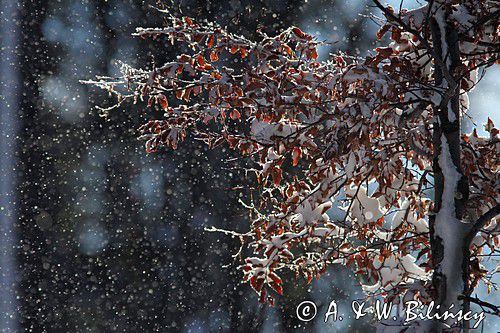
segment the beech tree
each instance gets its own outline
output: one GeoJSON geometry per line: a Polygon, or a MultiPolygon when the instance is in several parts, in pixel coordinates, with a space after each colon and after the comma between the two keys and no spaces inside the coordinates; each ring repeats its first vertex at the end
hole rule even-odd
{"type": "MultiPolygon", "coordinates": [[[[151,110],[153,119],[139,129],[149,153],[163,147],[174,148],[189,135],[204,141],[211,149],[225,143],[241,157],[254,163],[244,174],[253,184],[243,205],[248,209],[252,222],[247,233],[211,228],[240,239],[242,245],[235,258],[241,261],[242,278],[258,293],[261,302],[273,303],[275,295],[283,293],[281,271],[290,270],[308,279],[319,278],[330,265],[343,264],[354,270],[368,296],[383,296],[385,301],[401,302],[415,299],[427,304],[433,300],[445,310],[453,305],[466,311],[473,301],[498,316],[498,307],[475,298],[473,292],[480,282],[486,284],[489,290],[498,290],[493,278],[498,271],[485,263],[491,255],[498,254],[500,199],[499,131],[489,118],[485,126],[487,136],[479,136],[476,129],[467,134],[461,132],[461,124],[470,109],[468,95],[488,68],[499,63],[499,9],[497,1],[453,0],[431,0],[416,10],[394,9],[373,0],[385,18],[371,17],[381,24],[377,36],[380,45],[371,55],[362,58],[343,53],[332,54],[326,61],[318,61],[317,48],[324,43],[294,26],[271,37],[263,33],[257,42],[235,35],[216,23],[175,17],[166,10],[157,9],[166,18],[166,26],[157,28],[137,28],[135,35],[163,46],[166,42],[184,44],[190,50],[188,54],[179,54],[174,61],[140,70],[122,63],[120,77],[100,77],[86,82],[104,89],[117,98],[116,104],[99,108],[104,115],[130,101],[151,110]]],[[[467,331],[467,323],[450,324],[436,320],[412,323],[423,331],[467,331]]]]}

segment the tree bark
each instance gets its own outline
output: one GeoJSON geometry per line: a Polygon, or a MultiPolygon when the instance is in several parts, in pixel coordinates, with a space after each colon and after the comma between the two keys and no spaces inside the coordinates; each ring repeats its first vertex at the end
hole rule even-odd
{"type": "MultiPolygon", "coordinates": [[[[434,188],[435,189],[434,210],[430,220],[432,259],[434,270],[432,282],[435,303],[440,306],[439,312],[443,312],[454,306],[451,311],[455,313],[461,308],[466,312],[469,308],[469,302],[457,299],[460,295],[468,293],[469,267],[470,254],[469,245],[466,241],[466,235],[469,228],[466,219],[466,204],[469,194],[468,178],[463,174],[460,162],[461,155],[459,98],[460,88],[459,80],[455,79],[457,68],[460,64],[460,53],[457,33],[453,26],[447,23],[447,17],[450,9],[439,9],[432,21],[431,26],[434,54],[442,60],[446,68],[436,66],[435,81],[436,85],[441,91],[441,101],[434,109],[433,140],[434,151],[433,160],[434,188]],[[450,75],[445,76],[445,69],[450,75]]],[[[446,331],[445,326],[440,321],[434,321],[431,332],[439,332],[446,331]]],[[[464,327],[455,329],[461,331],[464,327]]]]}

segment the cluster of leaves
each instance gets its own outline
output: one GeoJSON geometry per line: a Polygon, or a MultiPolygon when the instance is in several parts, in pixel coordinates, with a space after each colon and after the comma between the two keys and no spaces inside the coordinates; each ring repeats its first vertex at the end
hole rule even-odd
{"type": "MultiPolygon", "coordinates": [[[[428,216],[432,208],[432,123],[434,107],[446,92],[434,84],[436,63],[430,48],[427,6],[413,11],[403,11],[383,25],[377,36],[381,39],[390,32],[390,45],[376,49],[374,55],[361,59],[339,53],[324,61],[318,61],[317,47],[322,44],[295,26],[275,36],[264,35],[256,42],[232,34],[216,24],[168,16],[168,26],[161,28],[138,28],[136,36],[156,39],[158,44],[181,42],[191,50],[191,54],[180,54],[175,61],[148,70],[136,69],[123,64],[120,78],[99,77],[91,83],[107,90],[118,97],[117,105],[102,110],[107,112],[128,100],[147,102],[148,106],[164,110],[159,120],[152,120],[140,128],[149,153],[164,145],[174,148],[190,133],[213,147],[225,142],[233,149],[255,162],[254,173],[259,186],[258,200],[246,204],[254,216],[249,233],[237,234],[254,252],[241,265],[245,278],[259,294],[262,302],[273,302],[273,293],[281,294],[283,290],[279,272],[286,268],[303,275],[310,281],[319,276],[332,264],[345,264],[358,273],[367,292],[383,294],[391,298],[411,290],[411,295],[426,301],[431,269],[430,264],[428,216]]],[[[486,127],[490,137],[479,137],[476,132],[463,136],[464,153],[462,164],[471,184],[470,214],[480,215],[499,200],[500,186],[498,153],[499,147],[498,131],[490,120],[486,127]]],[[[490,64],[499,31],[472,24],[491,11],[486,5],[474,6],[470,1],[456,7],[456,26],[467,39],[461,44],[463,66],[460,71],[461,104],[461,112],[465,115],[468,108],[467,94],[477,82],[477,68],[490,64]]],[[[478,264],[473,273],[478,281],[488,275],[480,264],[482,249],[487,245],[493,252],[498,241],[498,229],[494,219],[474,239],[474,258],[478,264]]]]}

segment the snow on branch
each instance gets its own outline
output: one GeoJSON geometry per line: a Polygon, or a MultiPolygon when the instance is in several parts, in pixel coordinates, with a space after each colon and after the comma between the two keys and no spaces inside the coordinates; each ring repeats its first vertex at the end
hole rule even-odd
{"type": "MultiPolygon", "coordinates": [[[[390,30],[390,43],[376,48],[373,56],[357,59],[339,53],[324,61],[318,61],[317,48],[321,43],[297,27],[292,27],[274,36],[264,35],[256,42],[231,33],[215,23],[199,22],[192,18],[167,15],[168,23],[165,27],[138,28],[134,36],[161,43],[182,44],[191,52],[179,54],[171,62],[138,70],[122,63],[120,78],[99,77],[85,82],[103,89],[117,97],[117,104],[101,109],[106,112],[124,106],[125,101],[162,112],[139,129],[149,153],[170,147],[174,149],[189,135],[204,141],[210,148],[225,143],[237,153],[254,162],[255,179],[259,189],[258,201],[248,205],[255,217],[248,233],[222,232],[241,239],[246,247],[242,254],[252,252],[242,262],[243,277],[258,293],[262,302],[273,302],[273,297],[283,292],[280,270],[290,269],[310,281],[325,272],[328,266],[335,264],[347,265],[357,273],[367,291],[382,288],[389,299],[401,297],[409,290],[414,290],[415,297],[425,299],[428,295],[418,290],[429,287],[431,273],[428,217],[433,206],[428,192],[432,189],[432,123],[435,108],[447,92],[443,87],[435,84],[436,70],[443,62],[433,51],[428,22],[429,11],[424,7],[415,12],[397,13],[374,0],[389,20],[377,34],[380,40],[390,30]]],[[[492,135],[488,138],[479,137],[476,132],[461,137],[464,147],[463,168],[472,186],[470,214],[480,214],[486,206],[499,200],[498,131],[491,122],[488,130],[492,135]]],[[[489,64],[496,55],[493,48],[482,44],[498,42],[498,31],[487,27],[479,28],[466,22],[481,20],[488,14],[471,7],[472,0],[454,6],[467,20],[457,14],[453,18],[464,37],[478,32],[473,41],[467,38],[460,44],[463,65],[458,73],[447,73],[460,88],[462,115],[468,110],[467,92],[476,84],[478,66],[489,64]]],[[[497,229],[485,238],[488,245],[498,234],[497,229]]]]}

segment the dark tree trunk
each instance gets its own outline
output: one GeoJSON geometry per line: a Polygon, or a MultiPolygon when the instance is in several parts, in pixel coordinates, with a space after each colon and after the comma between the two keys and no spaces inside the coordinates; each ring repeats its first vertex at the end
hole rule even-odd
{"type": "MultiPolygon", "coordinates": [[[[463,174],[460,162],[461,157],[460,136],[461,132],[460,127],[459,97],[460,87],[459,80],[455,78],[457,68],[460,64],[460,54],[458,40],[458,35],[454,27],[446,23],[449,13],[447,9],[439,10],[431,23],[434,54],[437,58],[435,79],[436,87],[442,88],[442,96],[440,104],[435,107],[435,120],[433,126],[433,144],[434,148],[433,167],[435,196],[433,213],[430,217],[430,225],[432,256],[434,271],[432,282],[435,303],[440,306],[439,312],[444,312],[454,303],[453,313],[462,308],[467,311],[469,307],[468,303],[459,300],[460,295],[469,293],[469,244],[465,239],[469,227],[466,216],[466,204],[469,193],[468,178],[463,174]]],[[[441,332],[445,329],[442,323],[436,321],[433,325],[432,332],[441,332]]]]}

